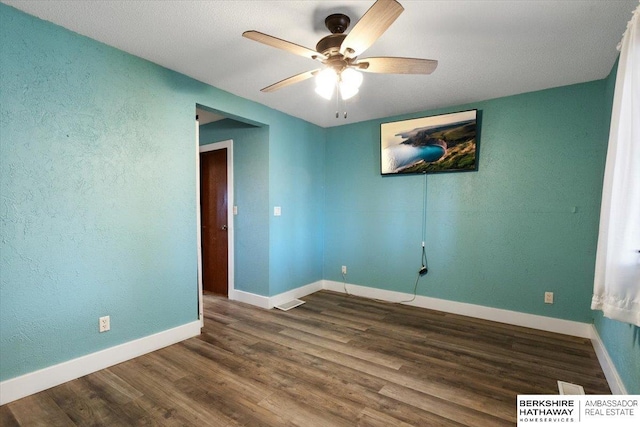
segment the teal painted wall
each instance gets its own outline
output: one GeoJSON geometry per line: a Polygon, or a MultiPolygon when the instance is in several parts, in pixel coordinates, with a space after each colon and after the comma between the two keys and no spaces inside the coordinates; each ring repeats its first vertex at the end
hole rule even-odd
{"type": "Polygon", "coordinates": [[[255,126],[228,119],[200,126],[200,145],[232,139],[234,158],[234,203],[238,208],[238,214],[234,218],[234,248],[235,270],[234,285],[236,289],[261,295],[269,295],[269,207],[269,178],[268,169],[269,143],[268,128],[255,126]]]}
{"type": "MultiPolygon", "coordinates": [[[[595,327],[616,367],[621,378],[629,394],[640,394],[640,328],[636,326],[613,320],[603,317],[601,310],[594,312],[595,318],[595,327]]],[[[607,127],[609,128],[614,94],[617,69],[616,64],[606,80],[605,101],[608,106],[605,119],[607,127]]]]}
{"type": "MultiPolygon", "coordinates": [[[[322,200],[323,164],[306,165],[325,149],[322,129],[189,78],[0,4],[0,179],[0,233],[0,381],[197,320],[197,291],[194,116],[196,104],[267,126],[270,141],[267,173],[268,196],[264,195],[264,185],[253,190],[240,186],[239,200],[276,196],[296,231],[277,238],[277,247],[289,248],[293,255],[270,257],[270,241],[252,252],[237,254],[238,265],[269,265],[268,270],[292,272],[277,283],[246,284],[268,295],[322,279],[321,204],[322,200]],[[275,150],[289,150],[282,159],[302,162],[273,173],[274,165],[283,166],[275,150]],[[97,333],[98,316],[111,315],[111,332],[97,333]],[[297,167],[310,167],[306,177],[295,174],[297,167]],[[299,235],[312,236],[306,241],[291,241],[299,235]],[[301,275],[299,267],[316,265],[301,275]],[[299,204],[311,199],[316,202],[304,207],[299,204]],[[273,188],[287,181],[286,188],[273,188]]],[[[274,228],[269,211],[240,226],[263,232],[265,224],[274,228]]],[[[252,243],[239,239],[236,248],[252,243]]],[[[244,273],[236,272],[241,281],[244,273]]]]}
{"type": "MultiPolygon", "coordinates": [[[[591,322],[590,301],[606,140],[604,126],[603,81],[588,83],[486,101],[445,110],[429,111],[401,117],[411,118],[477,107],[481,115],[479,167],[478,172],[427,175],[427,196],[426,246],[430,270],[418,285],[418,294],[461,302],[583,322],[591,322]],[[544,291],[554,291],[554,305],[543,304],[544,291]]],[[[381,122],[392,121],[400,117],[371,121],[328,129],[326,151],[325,245],[324,270],[326,279],[341,281],[340,265],[348,265],[347,283],[412,293],[421,258],[422,212],[424,176],[381,176],[379,172],[379,131],[381,122]]]]}
{"type": "Polygon", "coordinates": [[[1,103],[0,107],[1,233],[0,332],[2,380],[193,321],[197,319],[195,214],[195,191],[184,191],[195,187],[194,160],[193,99],[175,89],[187,78],[1,5],[0,10],[1,103]],[[98,334],[98,317],[111,315],[111,332],[98,334]]]}
{"type": "Polygon", "coordinates": [[[269,177],[270,189],[269,198],[271,209],[269,252],[270,266],[269,273],[270,295],[274,295],[321,280],[323,273],[322,269],[324,218],[323,211],[324,189],[323,185],[325,165],[324,153],[325,145],[325,130],[305,122],[289,117],[277,128],[271,128],[269,162],[269,177]],[[277,217],[273,216],[273,206],[281,206],[283,215],[277,217]]]}

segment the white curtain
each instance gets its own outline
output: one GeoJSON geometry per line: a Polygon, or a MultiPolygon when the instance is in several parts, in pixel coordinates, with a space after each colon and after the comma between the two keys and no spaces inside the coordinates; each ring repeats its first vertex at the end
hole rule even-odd
{"type": "Polygon", "coordinates": [[[602,310],[605,317],[640,326],[640,27],[640,5],[635,11],[620,44],[620,54],[616,81],[603,188],[599,233],[595,268],[594,291],[591,308],[595,310],[602,310]]]}

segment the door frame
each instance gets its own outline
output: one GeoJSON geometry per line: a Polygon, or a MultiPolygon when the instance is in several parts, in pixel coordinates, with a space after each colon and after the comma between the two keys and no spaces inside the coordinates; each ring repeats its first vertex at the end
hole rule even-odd
{"type": "Polygon", "coordinates": [[[202,145],[198,145],[198,149],[196,157],[196,174],[197,178],[196,187],[197,221],[197,246],[198,268],[199,317],[203,326],[204,323],[203,304],[202,267],[202,257],[201,216],[200,193],[200,153],[223,149],[227,148],[227,212],[228,240],[227,250],[228,254],[228,292],[227,297],[233,300],[234,288],[234,199],[233,164],[233,140],[228,140],[202,145]]]}

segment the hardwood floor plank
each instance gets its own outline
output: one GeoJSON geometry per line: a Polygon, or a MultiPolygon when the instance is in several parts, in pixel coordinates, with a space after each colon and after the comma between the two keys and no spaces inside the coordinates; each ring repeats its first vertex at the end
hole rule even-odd
{"type": "Polygon", "coordinates": [[[285,421],[279,416],[264,409],[258,405],[245,398],[244,393],[236,390],[232,387],[223,387],[219,385],[214,388],[200,377],[186,377],[176,382],[176,387],[184,393],[184,395],[192,399],[196,404],[214,409],[239,425],[244,426],[272,426],[276,427],[285,424],[285,421]]]}
{"type": "Polygon", "coordinates": [[[332,341],[296,330],[288,329],[284,329],[280,334],[323,348],[336,352],[338,352],[360,359],[393,369],[399,369],[403,366],[403,361],[393,356],[389,356],[364,349],[360,349],[351,345],[337,343],[332,341]]]}
{"type": "MultiPolygon", "coordinates": [[[[271,389],[255,379],[245,375],[246,371],[240,372],[236,372],[232,369],[211,363],[211,359],[199,353],[187,353],[181,349],[174,351],[176,349],[166,349],[162,354],[166,359],[182,366],[186,370],[210,386],[214,390],[227,386],[243,394],[244,398],[256,403],[260,401],[265,397],[272,393],[271,389]]],[[[197,345],[195,342],[188,344],[197,345]]]]}
{"type": "Polygon", "coordinates": [[[2,405],[0,408],[0,426],[5,427],[15,427],[19,426],[19,423],[9,408],[9,405],[2,405]]]}
{"type": "MultiPolygon", "coordinates": [[[[153,398],[146,396],[142,396],[124,405],[120,406],[121,410],[127,413],[144,413],[148,414],[146,418],[140,418],[137,425],[144,426],[179,427],[196,425],[193,419],[183,416],[181,412],[177,409],[160,402],[153,398]]],[[[206,425],[205,422],[200,425],[206,425]]]]}
{"type": "Polygon", "coordinates": [[[313,405],[306,405],[291,397],[282,392],[277,392],[264,399],[259,405],[285,419],[289,420],[295,425],[301,427],[324,427],[328,426],[343,427],[348,427],[354,425],[350,422],[342,418],[329,414],[313,405]]]}
{"type": "Polygon", "coordinates": [[[360,414],[358,418],[357,427],[387,427],[391,426],[398,427],[411,427],[412,425],[399,420],[388,415],[370,408],[364,408],[360,414]]]}
{"type": "Polygon", "coordinates": [[[91,384],[85,376],[77,380],[63,384],[63,385],[52,390],[51,397],[56,403],[58,407],[66,413],[76,425],[103,425],[124,426],[133,425],[134,421],[121,417],[122,413],[116,409],[118,404],[115,402],[119,399],[111,397],[103,384],[96,387],[99,382],[91,384]]]}
{"type": "Polygon", "coordinates": [[[383,387],[380,392],[382,395],[393,398],[424,410],[441,416],[469,427],[487,427],[512,426],[515,421],[516,407],[513,405],[513,412],[514,416],[513,421],[506,420],[501,418],[444,400],[394,384],[390,384],[383,387]]]}
{"type": "Polygon", "coordinates": [[[354,330],[363,331],[367,330],[370,326],[364,323],[347,320],[322,314],[309,306],[304,305],[297,307],[297,310],[293,310],[289,312],[291,316],[297,319],[303,319],[305,318],[312,319],[321,323],[333,325],[337,327],[346,328],[350,331],[354,330]]]}
{"type": "Polygon", "coordinates": [[[48,427],[64,427],[76,425],[62,409],[54,402],[48,394],[39,393],[34,395],[18,400],[9,404],[10,409],[19,426],[48,427]]]}
{"type": "MultiPolygon", "coordinates": [[[[401,373],[394,369],[375,364],[346,354],[325,349],[321,347],[285,337],[278,333],[265,336],[269,340],[342,365],[349,366],[353,369],[376,377],[445,399],[460,402],[481,411],[491,410],[493,408],[498,408],[498,416],[510,419],[514,416],[502,406],[497,405],[495,399],[478,396],[465,390],[459,390],[436,382],[420,381],[409,375],[401,373]]],[[[252,329],[239,324],[234,324],[230,327],[245,329],[245,332],[251,333],[252,329]]]]}
{"type": "Polygon", "coordinates": [[[148,397],[170,418],[184,419],[188,421],[187,425],[199,425],[217,427],[232,426],[237,424],[211,408],[199,405],[179,390],[171,381],[144,370],[143,366],[135,360],[109,368],[124,379],[148,397]]]}
{"type": "Polygon", "coordinates": [[[386,412],[397,419],[422,425],[427,421],[435,424],[444,422],[440,417],[394,400],[380,394],[378,392],[386,382],[341,365],[307,355],[302,357],[314,360],[312,365],[303,362],[300,358],[299,353],[288,350],[283,346],[264,342],[255,345],[272,347],[267,351],[261,351],[259,355],[262,361],[268,369],[276,370],[280,369],[293,372],[300,382],[306,383],[305,388],[311,388],[325,394],[331,395],[345,402],[352,402],[363,407],[367,406],[374,410],[386,412]],[[361,383],[363,378],[370,379],[371,383],[367,382],[361,383]],[[266,358],[264,354],[273,354],[273,358],[266,358]]]}

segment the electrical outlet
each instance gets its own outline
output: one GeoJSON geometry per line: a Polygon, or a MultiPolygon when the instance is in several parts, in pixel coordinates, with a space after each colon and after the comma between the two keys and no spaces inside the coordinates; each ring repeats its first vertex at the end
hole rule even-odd
{"type": "Polygon", "coordinates": [[[341,273],[345,275],[347,274],[347,266],[344,266],[344,264],[341,268],[341,273]]]}
{"type": "Polygon", "coordinates": [[[544,297],[544,303],[549,304],[553,304],[554,299],[554,295],[553,292],[545,292],[544,297]]]}
{"type": "Polygon", "coordinates": [[[105,332],[110,330],[110,316],[99,317],[99,331],[100,333],[105,332]]]}

